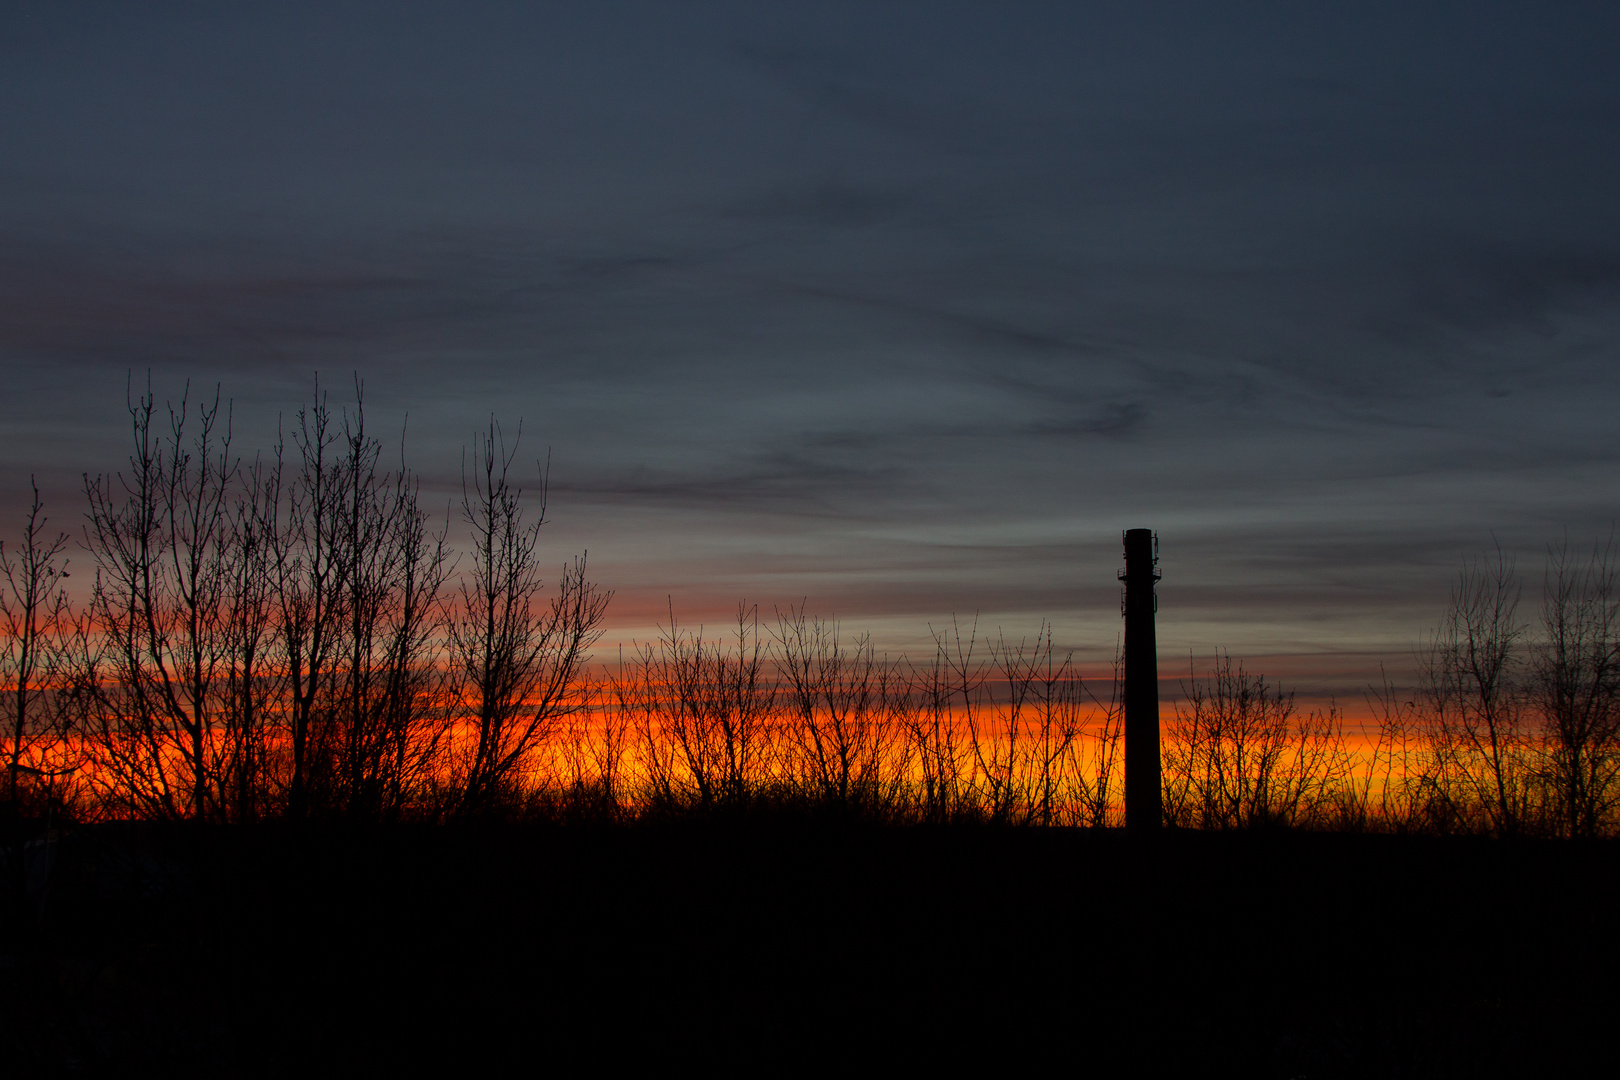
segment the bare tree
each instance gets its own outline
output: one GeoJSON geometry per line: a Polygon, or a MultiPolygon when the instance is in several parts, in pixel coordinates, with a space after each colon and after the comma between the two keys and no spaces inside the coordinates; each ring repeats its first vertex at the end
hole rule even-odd
{"type": "Polygon", "coordinates": [[[345,410],[341,443],[345,450],[340,461],[334,549],[341,585],[337,598],[342,613],[336,642],[334,700],[320,733],[322,756],[328,764],[332,801],[350,814],[362,816],[376,809],[379,759],[384,753],[371,709],[376,692],[378,639],[396,567],[389,526],[393,512],[386,479],[378,474],[381,442],[366,435],[363,400],[358,384],[354,411],[345,410]]]}
{"type": "Polygon", "coordinates": [[[1342,806],[1341,826],[1354,832],[1372,826],[1398,832],[1412,831],[1443,818],[1450,811],[1439,791],[1433,756],[1426,744],[1422,710],[1418,702],[1395,686],[1381,669],[1380,685],[1365,690],[1364,697],[1379,729],[1365,766],[1354,783],[1346,785],[1342,806]]]}
{"type": "Polygon", "coordinates": [[[1105,703],[1087,687],[1086,696],[1091,704],[1092,715],[1097,717],[1088,736],[1077,738],[1070,743],[1065,766],[1068,782],[1074,789],[1076,823],[1095,828],[1102,828],[1117,820],[1115,802],[1123,760],[1124,717],[1123,688],[1124,660],[1122,641],[1117,641],[1112,664],[1109,700],[1105,703]]]}
{"type": "Polygon", "coordinates": [[[1043,622],[1032,645],[1022,639],[1014,645],[999,637],[995,660],[1008,694],[998,728],[1005,733],[1005,748],[996,750],[1006,756],[1006,791],[992,807],[992,815],[1022,823],[1053,824],[1060,816],[1064,785],[1063,768],[1082,732],[1087,695],[1085,685],[1075,668],[1072,653],[1059,657],[1055,652],[1051,625],[1043,622]]]}
{"type": "Polygon", "coordinates": [[[908,700],[902,718],[919,780],[918,800],[924,821],[945,822],[958,817],[975,804],[970,790],[973,750],[964,728],[974,723],[973,711],[988,670],[982,659],[975,656],[977,645],[977,620],[971,625],[965,642],[959,624],[954,618],[950,637],[942,631],[933,631],[935,648],[928,664],[908,664],[908,700]]]}
{"type": "Polygon", "coordinates": [[[778,612],[774,633],[778,668],[783,678],[786,750],[792,758],[787,772],[816,802],[848,811],[883,812],[903,780],[903,763],[893,752],[896,698],[904,694],[903,677],[896,663],[877,655],[869,635],[858,636],[850,647],[842,641],[837,624],[807,616],[804,607],[789,607],[786,613],[778,612]]]}
{"type": "Polygon", "coordinates": [[[63,582],[68,576],[68,560],[61,557],[70,539],[63,533],[49,534],[38,487],[31,476],[32,499],[21,542],[9,551],[0,540],[0,572],[4,577],[4,587],[0,589],[0,679],[4,679],[5,729],[8,744],[7,800],[13,816],[20,810],[21,774],[35,775],[58,764],[50,759],[63,739],[62,714],[52,699],[63,671],[64,649],[73,619],[63,582]]]}
{"type": "Polygon", "coordinates": [[[197,409],[194,434],[189,433],[188,394],[168,410],[169,430],[166,438],[151,430],[155,401],[150,391],[130,405],[134,439],[129,474],[85,480],[90,509],[87,539],[98,569],[91,611],[104,642],[105,679],[89,680],[103,694],[95,736],[106,780],[120,788],[120,800],[159,816],[204,818],[217,805],[218,743],[213,737],[216,678],[227,659],[223,624],[229,501],[236,465],[229,455],[229,417],[221,417],[218,397],[197,409]]]}
{"type": "MultiPolygon", "coordinates": [[[[342,612],[341,604],[348,570],[340,548],[342,472],[334,447],[340,434],[318,382],[312,404],[298,411],[292,437],[297,460],[291,480],[281,485],[269,521],[269,538],[274,554],[275,608],[279,657],[288,697],[285,721],[292,756],[286,806],[291,817],[302,818],[308,811],[311,774],[310,735],[322,691],[329,688],[342,612]]],[[[284,448],[278,445],[274,472],[279,479],[286,465],[284,448]]]]}
{"type": "Polygon", "coordinates": [[[402,470],[393,495],[386,533],[392,558],[393,576],[380,637],[382,649],[373,667],[379,686],[372,704],[374,736],[367,741],[373,763],[366,775],[375,777],[377,811],[393,818],[401,812],[411,789],[435,776],[453,717],[442,708],[444,679],[441,645],[445,619],[441,595],[452,568],[444,532],[430,533],[420,505],[417,481],[402,470]]]}
{"type": "Polygon", "coordinates": [[[1193,675],[1166,733],[1166,775],[1173,778],[1167,785],[1175,795],[1166,817],[1207,828],[1227,828],[1271,820],[1273,780],[1288,746],[1290,722],[1294,714],[1294,696],[1266,683],[1263,676],[1251,676],[1227,654],[1218,654],[1206,680],[1193,675]]]}
{"type": "Polygon", "coordinates": [[[1428,739],[1437,764],[1437,788],[1450,801],[1453,812],[1464,817],[1480,812],[1491,830],[1504,836],[1520,831],[1529,806],[1531,774],[1524,721],[1521,648],[1526,629],[1516,613],[1520,592],[1512,560],[1498,550],[1494,560],[1466,564],[1450,593],[1447,611],[1423,655],[1424,699],[1428,739]]]}
{"type": "Polygon", "coordinates": [[[1193,677],[1167,731],[1165,762],[1167,819],[1206,828],[1320,824],[1339,812],[1354,768],[1345,745],[1342,716],[1336,703],[1298,715],[1293,693],[1266,682],[1264,676],[1249,674],[1227,654],[1219,653],[1206,678],[1193,677]]]}
{"type": "Polygon", "coordinates": [[[614,676],[609,672],[601,682],[585,680],[581,688],[580,707],[566,718],[559,752],[566,774],[565,807],[574,812],[582,812],[599,820],[617,820],[625,809],[625,761],[630,748],[631,717],[613,701],[614,676]]]}
{"type": "Polygon", "coordinates": [[[1584,558],[1566,542],[1549,552],[1541,617],[1542,639],[1532,653],[1532,693],[1544,724],[1547,763],[1560,830],[1571,837],[1596,835],[1611,813],[1620,765],[1620,593],[1616,592],[1612,541],[1593,550],[1584,558]]]}
{"type": "Polygon", "coordinates": [[[695,803],[702,808],[744,806],[758,790],[766,774],[768,741],[778,690],[771,676],[769,650],[758,631],[757,607],[742,603],[738,609],[733,645],[705,639],[702,628],[690,633],[679,626],[672,612],[657,644],[640,645],[627,674],[621,674],[621,704],[636,717],[638,750],[656,802],[667,808],[695,803]]]}
{"type": "Polygon", "coordinates": [[[475,443],[470,478],[464,468],[462,514],[472,531],[472,569],[461,585],[458,610],[448,625],[459,721],[466,726],[471,745],[459,768],[459,808],[464,814],[486,808],[518,774],[526,758],[552,734],[559,721],[579,706],[579,683],[611,595],[587,580],[584,555],[562,570],[549,604],[541,601],[543,582],[538,556],[539,532],[545,521],[545,470],[542,474],[539,512],[526,521],[521,491],[511,480],[519,439],[508,449],[499,426],[492,420],[487,432],[475,443]]]}
{"type": "Polygon", "coordinates": [[[402,809],[409,789],[430,771],[444,734],[444,715],[433,716],[440,592],[450,569],[444,534],[431,535],[419,505],[418,485],[402,462],[397,474],[380,471],[381,442],[366,434],[363,389],[357,380],[354,410],[345,412],[342,428],[343,453],[337,464],[331,552],[335,589],[331,702],[314,733],[331,804],[354,817],[395,817],[402,809]]]}
{"type": "Polygon", "coordinates": [[[225,580],[222,619],[224,661],[219,689],[221,726],[225,746],[220,787],[229,818],[240,821],[255,820],[268,808],[268,771],[271,754],[270,721],[274,715],[283,684],[280,668],[273,662],[277,506],[280,500],[279,471],[258,460],[241,472],[223,552],[225,580]]]}

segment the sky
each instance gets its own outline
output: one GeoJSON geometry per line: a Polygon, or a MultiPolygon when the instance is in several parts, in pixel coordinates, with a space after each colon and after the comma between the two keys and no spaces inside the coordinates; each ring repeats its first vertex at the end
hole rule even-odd
{"type": "Polygon", "coordinates": [[[799,603],[912,653],[954,617],[1019,638],[1049,619],[1060,644],[1106,659],[1117,640],[1121,529],[1159,531],[1161,664],[1173,670],[1220,647],[1308,693],[1354,695],[1385,666],[1407,672],[1461,564],[1497,544],[1518,559],[1532,616],[1548,543],[1606,538],[1620,512],[1620,7],[1610,4],[476,4],[54,4],[12,0],[0,20],[0,526],[14,534],[35,474],[56,524],[79,527],[83,475],[115,471],[127,453],[126,386],[230,398],[237,446],[251,453],[322,383],[340,401],[363,379],[369,424],[403,438],[435,506],[458,491],[462,449],[493,415],[551,468],[546,551],[558,562],[587,549],[594,578],[616,591],[607,643],[647,634],[664,612],[717,627],[742,598],[769,609],[799,603]]]}

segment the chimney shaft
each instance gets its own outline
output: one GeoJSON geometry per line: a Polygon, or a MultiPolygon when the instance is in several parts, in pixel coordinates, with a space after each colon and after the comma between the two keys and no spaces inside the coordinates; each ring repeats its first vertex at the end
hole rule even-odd
{"type": "Polygon", "coordinates": [[[1156,538],[1150,529],[1131,529],[1124,532],[1125,632],[1125,777],[1126,825],[1133,831],[1157,830],[1161,825],[1162,811],[1159,708],[1156,647],[1154,583],[1158,580],[1156,538]]]}

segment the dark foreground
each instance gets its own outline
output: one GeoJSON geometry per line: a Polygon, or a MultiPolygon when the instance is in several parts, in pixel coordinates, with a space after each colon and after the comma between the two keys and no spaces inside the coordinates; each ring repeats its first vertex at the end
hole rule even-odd
{"type": "Polygon", "coordinates": [[[1620,846],[1295,834],[1168,834],[1155,841],[1066,831],[844,827],[776,818],[657,826],[203,830],[115,827],[81,830],[58,844],[45,890],[36,846],[31,896],[11,890],[0,960],[0,1038],[8,1076],[164,1071],[175,1075],[272,1076],[324,1072],[537,1075],[650,1064],[664,1071],[848,1069],[1009,1068],[1042,1061],[1063,1074],[1413,1077],[1573,1075],[1610,1056],[1620,1001],[1620,846]]]}

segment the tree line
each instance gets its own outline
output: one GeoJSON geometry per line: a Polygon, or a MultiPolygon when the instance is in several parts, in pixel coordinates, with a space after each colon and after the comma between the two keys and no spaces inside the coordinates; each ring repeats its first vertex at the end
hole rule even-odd
{"type": "Polygon", "coordinates": [[[54,799],[82,815],[243,822],[273,816],[339,815],[391,821],[420,811],[426,799],[438,813],[480,813],[516,784],[536,751],[570,710],[611,595],[589,580],[582,555],[543,585],[537,537],[546,517],[543,473],[536,508],[527,507],[516,474],[517,447],[493,421],[464,462],[460,517],[474,541],[458,560],[421,505],[419,480],[406,466],[384,467],[382,442],[368,431],[359,386],[353,404],[336,411],[319,390],[271,452],[245,461],[233,451],[228,407],[186,400],[160,411],[150,390],[130,404],[132,447],[126,471],[86,478],[87,520],[82,539],[94,577],[86,599],[74,606],[66,583],[70,536],[49,531],[36,487],[20,545],[0,550],[9,806],[16,814],[30,798],[54,799]]]}
{"type": "MultiPolygon", "coordinates": [[[[953,620],[920,658],[891,658],[798,605],[765,615],[745,603],[724,636],[681,625],[672,608],[658,640],[633,647],[612,667],[589,666],[612,594],[589,579],[584,554],[548,574],[539,543],[546,512],[545,466],[529,493],[518,482],[518,444],[492,422],[465,454],[459,510],[461,545],[422,508],[419,479],[402,462],[387,468],[358,392],[339,410],[318,390],[270,452],[246,459],[233,452],[229,408],[214,399],[159,409],[150,391],[131,401],[128,469],[85,479],[86,524],[79,538],[51,531],[36,487],[19,543],[0,546],[0,666],[8,815],[227,822],[341,817],[380,821],[529,816],[611,819],[786,805],[880,821],[1106,826],[1120,823],[1123,780],[1121,669],[1088,683],[1045,625],[1031,638],[990,637],[953,620]],[[70,593],[67,565],[75,546],[88,554],[89,588],[70,593]]],[[[1222,655],[1189,678],[1164,725],[1165,820],[1187,828],[1283,827],[1585,836],[1613,833],[1620,815],[1620,616],[1611,547],[1582,552],[1565,545],[1550,552],[1538,617],[1521,617],[1519,578],[1506,556],[1466,565],[1420,658],[1418,685],[1402,690],[1386,682],[1367,694],[1376,730],[1357,741],[1337,704],[1300,710],[1291,694],[1222,655]]]]}

